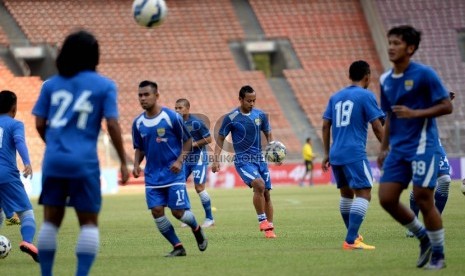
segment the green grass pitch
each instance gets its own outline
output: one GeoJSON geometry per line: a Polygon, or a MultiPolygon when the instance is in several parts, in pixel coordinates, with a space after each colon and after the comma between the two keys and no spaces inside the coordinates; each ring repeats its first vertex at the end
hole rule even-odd
{"type": "MultiPolygon", "coordinates": [[[[277,187],[272,191],[277,239],[267,240],[259,230],[252,204],[252,191],[246,188],[233,190],[209,189],[215,211],[216,227],[206,230],[209,240],[209,248],[204,252],[199,251],[190,230],[179,227],[180,223],[169,216],[187,251],[187,257],[167,259],[163,257],[172,248],[158,231],[145,205],[145,198],[142,193],[105,196],[100,217],[100,227],[101,241],[99,254],[90,275],[292,275],[424,275],[424,271],[415,267],[418,251],[418,242],[414,239],[405,237],[405,230],[390,217],[379,205],[377,194],[377,185],[375,185],[369,211],[360,231],[367,243],[377,246],[375,251],[345,251],[340,249],[346,232],[339,213],[339,194],[335,186],[297,187],[277,187]]],[[[443,215],[446,234],[446,268],[434,275],[463,275],[465,268],[464,261],[465,219],[465,197],[461,194],[459,182],[452,182],[449,200],[443,215]]],[[[77,220],[73,209],[69,208],[59,234],[58,249],[54,270],[55,275],[74,275],[76,261],[74,251],[78,230],[77,220]]],[[[19,226],[4,226],[0,230],[0,234],[7,236],[12,241],[13,249],[9,256],[0,261],[0,275],[40,275],[39,266],[17,248],[20,241],[19,226]]],[[[201,223],[204,216],[200,201],[193,188],[189,185],[189,193],[193,210],[201,223]]],[[[42,221],[42,208],[36,204],[37,199],[33,199],[38,226],[37,232],[42,221]]],[[[402,201],[406,204],[408,193],[404,191],[402,201]]]]}

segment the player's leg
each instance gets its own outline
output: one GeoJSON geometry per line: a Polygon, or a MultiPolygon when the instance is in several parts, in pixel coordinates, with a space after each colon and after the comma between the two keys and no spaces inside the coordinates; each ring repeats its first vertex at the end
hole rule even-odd
{"type": "Polygon", "coordinates": [[[299,186],[303,187],[305,183],[305,179],[307,176],[309,172],[309,170],[308,161],[306,160],[304,161],[305,171],[299,182],[299,186]]]}
{"type": "Polygon", "coordinates": [[[198,247],[200,251],[205,251],[208,245],[208,241],[202,228],[197,222],[194,213],[189,209],[191,208],[189,199],[185,185],[177,185],[169,187],[169,193],[168,206],[171,210],[174,217],[183,222],[187,224],[191,229],[197,242],[198,247]]]}
{"type": "Polygon", "coordinates": [[[391,153],[386,157],[383,168],[384,173],[380,180],[378,195],[381,206],[397,221],[408,230],[411,231],[420,242],[420,254],[417,263],[417,267],[423,267],[428,261],[431,254],[431,244],[424,225],[422,224],[411,210],[400,202],[400,196],[402,192],[408,185],[408,184],[412,179],[412,166],[411,162],[405,160],[400,156],[396,156],[391,153]]]}
{"type": "Polygon", "coordinates": [[[57,247],[57,241],[58,229],[60,228],[65,212],[65,208],[67,200],[68,192],[67,193],[69,183],[65,180],[43,176],[42,181],[42,190],[39,199],[39,204],[44,205],[43,214],[44,219],[38,234],[38,239],[37,243],[38,247],[41,271],[42,275],[52,275],[52,271],[57,247]]]}
{"type": "Polygon", "coordinates": [[[88,275],[97,256],[100,243],[100,238],[98,224],[98,217],[101,207],[102,199],[100,185],[100,178],[99,171],[82,179],[71,180],[69,188],[69,205],[74,206],[79,222],[80,230],[75,249],[75,253],[77,258],[77,266],[76,275],[88,275]]]}
{"type": "Polygon", "coordinates": [[[441,215],[447,203],[448,198],[450,185],[451,181],[450,172],[450,166],[446,155],[441,156],[439,163],[439,169],[436,188],[434,196],[436,208],[437,208],[441,215]]]}
{"type": "Polygon", "coordinates": [[[349,226],[349,220],[350,210],[352,206],[354,194],[352,189],[350,188],[347,180],[343,170],[343,166],[333,165],[332,168],[333,175],[334,175],[337,187],[340,193],[339,210],[345,226],[347,230],[349,226]]]}
{"type": "MultiPolygon", "coordinates": [[[[345,239],[344,248],[355,249],[375,249],[375,247],[364,243],[359,238],[359,234],[358,232],[365,218],[371,198],[371,190],[373,178],[371,172],[368,160],[362,160],[360,161],[345,165],[342,168],[350,188],[355,196],[349,211],[349,222],[347,234],[345,239]]],[[[346,195],[350,195],[348,191],[346,195]]]]}
{"type": "Polygon", "coordinates": [[[411,165],[416,164],[417,167],[413,176],[414,192],[415,200],[422,214],[429,239],[431,243],[432,254],[430,264],[425,268],[432,269],[440,269],[445,267],[444,258],[444,232],[441,215],[435,205],[434,200],[434,191],[437,181],[438,168],[440,157],[434,154],[425,154],[423,155],[418,155],[411,165]]]}
{"type": "Polygon", "coordinates": [[[10,212],[16,212],[19,216],[22,223],[20,229],[22,240],[20,244],[20,250],[28,254],[38,263],[38,251],[33,242],[36,230],[36,224],[33,210],[27,194],[21,181],[18,180],[1,186],[5,186],[1,193],[3,193],[2,201],[4,206],[4,209],[10,212]]]}
{"type": "Polygon", "coordinates": [[[193,171],[195,189],[199,197],[205,212],[205,220],[201,227],[206,228],[210,227],[214,225],[214,221],[212,213],[211,204],[211,199],[209,194],[205,188],[205,184],[207,180],[207,164],[203,163],[199,165],[196,165],[193,171]]]}
{"type": "Polygon", "coordinates": [[[156,226],[159,231],[162,235],[173,247],[173,250],[165,257],[185,256],[186,252],[174,229],[174,228],[169,220],[165,215],[164,209],[168,204],[169,188],[160,188],[152,189],[146,188],[146,199],[147,205],[150,210],[156,226]]]}
{"type": "Polygon", "coordinates": [[[311,161],[309,161],[308,169],[309,179],[309,185],[312,186],[313,186],[313,162],[311,161]]]}
{"type": "Polygon", "coordinates": [[[243,163],[239,165],[236,164],[236,170],[241,178],[247,186],[253,189],[253,204],[256,211],[260,231],[270,230],[273,229],[273,225],[268,222],[267,216],[265,212],[265,182],[259,172],[261,167],[257,164],[251,163],[243,163]]]}

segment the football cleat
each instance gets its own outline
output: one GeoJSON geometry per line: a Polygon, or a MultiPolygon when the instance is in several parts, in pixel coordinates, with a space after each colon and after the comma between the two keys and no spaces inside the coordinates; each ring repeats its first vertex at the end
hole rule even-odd
{"type": "Polygon", "coordinates": [[[438,270],[446,267],[445,261],[444,259],[444,255],[435,256],[435,254],[433,254],[430,261],[424,268],[424,269],[429,270],[438,270]]]}
{"type": "Polygon", "coordinates": [[[431,244],[428,238],[420,243],[420,253],[419,257],[417,261],[417,267],[419,268],[425,266],[428,262],[431,256],[432,251],[431,244]]]}
{"type": "Polygon", "coordinates": [[[357,242],[363,242],[363,240],[364,240],[362,235],[358,234],[357,239],[356,237],[355,242],[359,241],[357,242]]]}
{"type": "Polygon", "coordinates": [[[39,261],[38,253],[38,249],[31,243],[25,242],[27,241],[22,241],[20,244],[20,250],[28,254],[32,257],[34,261],[38,263],[39,261]]]}
{"type": "Polygon", "coordinates": [[[407,230],[405,234],[406,236],[406,237],[410,238],[414,238],[415,236],[415,234],[409,230],[407,230]]]}
{"type": "Polygon", "coordinates": [[[5,219],[7,227],[8,226],[17,225],[21,225],[21,222],[19,218],[15,213],[11,218],[7,218],[5,219]]]}
{"type": "Polygon", "coordinates": [[[273,230],[266,230],[265,233],[265,238],[270,239],[277,238],[277,236],[274,232],[273,230]]]}
{"type": "Polygon", "coordinates": [[[260,222],[259,227],[260,231],[262,231],[273,230],[274,228],[272,223],[268,222],[268,220],[265,220],[260,222]]]}
{"type": "Polygon", "coordinates": [[[201,227],[203,228],[207,228],[211,227],[215,225],[215,221],[212,219],[208,219],[209,218],[205,219],[205,220],[201,227]]]}
{"type": "Polygon", "coordinates": [[[186,251],[182,245],[177,245],[179,246],[175,246],[171,252],[164,256],[167,257],[173,257],[186,256],[186,251]]]}
{"type": "Polygon", "coordinates": [[[192,231],[194,235],[197,242],[198,247],[200,251],[205,251],[207,248],[208,244],[208,240],[205,235],[203,230],[199,225],[197,229],[192,231]]]}
{"type": "Polygon", "coordinates": [[[345,241],[344,240],[343,246],[342,246],[344,250],[359,250],[361,249],[366,250],[374,250],[375,248],[375,246],[368,245],[360,241],[356,240],[355,240],[353,244],[350,244],[345,241]]]}

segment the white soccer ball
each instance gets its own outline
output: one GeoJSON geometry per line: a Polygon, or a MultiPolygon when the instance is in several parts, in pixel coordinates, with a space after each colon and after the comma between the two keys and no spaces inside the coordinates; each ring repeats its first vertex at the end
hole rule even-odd
{"type": "Polygon", "coordinates": [[[3,259],[7,257],[11,250],[11,243],[7,237],[0,235],[0,259],[3,259]]]}
{"type": "Polygon", "coordinates": [[[265,158],[270,162],[280,163],[281,162],[285,159],[287,153],[286,148],[284,144],[278,141],[272,141],[266,146],[265,151],[265,158]]]}
{"type": "Polygon", "coordinates": [[[460,189],[461,187],[461,191],[465,196],[465,179],[463,179],[462,182],[461,186],[460,189]]]}
{"type": "Polygon", "coordinates": [[[133,16],[137,24],[146,27],[151,28],[162,24],[167,15],[168,12],[166,4],[164,0],[135,0],[132,6],[132,10],[133,16]]]}

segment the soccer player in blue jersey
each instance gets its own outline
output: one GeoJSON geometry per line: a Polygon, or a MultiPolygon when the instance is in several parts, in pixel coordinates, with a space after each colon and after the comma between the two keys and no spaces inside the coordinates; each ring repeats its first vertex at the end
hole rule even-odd
{"type": "Polygon", "coordinates": [[[434,189],[436,185],[440,158],[438,132],[435,117],[451,113],[453,108],[447,91],[436,73],[432,68],[410,60],[418,48],[421,38],[421,32],[410,26],[398,26],[389,30],[387,36],[389,45],[388,50],[389,58],[394,67],[382,75],[380,79],[381,89],[381,106],[387,115],[384,137],[378,159],[379,166],[383,166],[384,172],[380,180],[379,199],[382,206],[389,214],[417,237],[420,242],[420,253],[417,263],[417,267],[424,267],[432,257],[426,269],[440,269],[445,267],[444,242],[444,231],[440,214],[434,204],[434,189]],[[415,201],[424,217],[424,226],[417,218],[413,212],[399,201],[402,191],[408,187],[410,181],[412,181],[415,201]]]}
{"type": "Polygon", "coordinates": [[[14,119],[17,111],[17,97],[14,92],[7,90],[0,91],[0,190],[0,202],[6,214],[11,214],[16,211],[22,222],[20,230],[22,238],[20,245],[20,250],[28,254],[38,263],[38,249],[33,245],[33,241],[36,230],[36,224],[33,209],[23,184],[20,179],[20,172],[18,171],[16,159],[16,152],[18,152],[24,164],[24,169],[22,173],[24,177],[32,176],[32,169],[25,138],[24,124],[20,121],[14,119]]]}
{"type": "Polygon", "coordinates": [[[375,250],[375,246],[365,244],[362,237],[358,232],[367,212],[368,206],[371,199],[371,192],[373,184],[373,179],[366,153],[366,146],[368,127],[370,123],[377,139],[381,142],[383,133],[382,121],[385,115],[378,106],[373,92],[367,90],[371,80],[371,73],[369,63],[360,60],[352,63],[349,69],[349,77],[352,83],[348,86],[331,96],[323,117],[323,126],[322,131],[325,156],[322,161],[322,169],[327,172],[331,166],[340,194],[340,212],[347,230],[346,236],[342,247],[347,250],[358,249],[375,250]],[[331,130],[333,144],[330,146],[331,130]]]}
{"type": "Polygon", "coordinates": [[[200,251],[206,250],[208,242],[203,230],[198,224],[194,215],[190,210],[190,203],[186,188],[186,181],[183,163],[192,148],[192,138],[180,115],[174,111],[158,104],[159,93],[157,83],[146,80],[139,83],[138,93],[139,103],[145,111],[134,119],[132,130],[133,144],[135,151],[133,174],[136,178],[140,176],[141,170],[140,164],[145,158],[146,162],[144,170],[146,190],[146,200],[147,206],[150,210],[156,226],[160,232],[172,245],[174,249],[166,257],[186,256],[186,251],[176,233],[174,228],[169,220],[165,215],[165,207],[170,208],[173,216],[191,228],[200,251]]]}
{"type": "MultiPolygon", "coordinates": [[[[183,118],[185,124],[192,137],[192,149],[184,162],[186,181],[192,173],[193,177],[195,189],[200,198],[206,217],[204,223],[202,224],[202,228],[207,228],[214,225],[214,221],[211,208],[211,199],[205,187],[205,184],[207,180],[208,154],[206,147],[212,140],[209,130],[203,121],[190,113],[190,103],[187,99],[181,98],[176,101],[175,106],[175,111],[179,113],[183,118]]],[[[183,223],[182,227],[187,227],[187,224],[183,223]]]]}
{"type": "Polygon", "coordinates": [[[46,144],[42,170],[42,189],[38,203],[44,205],[44,220],[38,236],[38,247],[42,275],[52,275],[54,260],[57,247],[57,234],[63,220],[66,206],[74,206],[80,226],[80,231],[75,250],[77,261],[76,275],[88,275],[99,249],[98,215],[101,208],[100,170],[97,152],[97,143],[101,128],[102,119],[106,119],[108,132],[114,145],[121,163],[120,170],[123,184],[129,177],[118,119],[117,96],[117,89],[114,82],[95,71],[99,61],[99,45],[94,36],[86,31],[77,31],[67,36],[56,60],[58,75],[53,76],[44,82],[38,99],[32,112],[36,117],[36,127],[39,134],[46,144]]]}
{"type": "Polygon", "coordinates": [[[273,217],[273,207],[270,192],[272,188],[269,170],[266,162],[262,153],[261,135],[262,131],[268,143],[273,141],[270,124],[267,115],[261,110],[254,108],[256,99],[256,93],[250,85],[242,86],[239,92],[239,98],[240,106],[236,108],[224,116],[218,137],[214,153],[214,159],[212,165],[212,172],[218,172],[220,169],[220,155],[223,148],[226,136],[231,132],[233,147],[235,152],[234,163],[236,170],[246,185],[253,189],[253,202],[259,223],[259,231],[265,231],[265,238],[277,238],[274,232],[273,217]]]}

